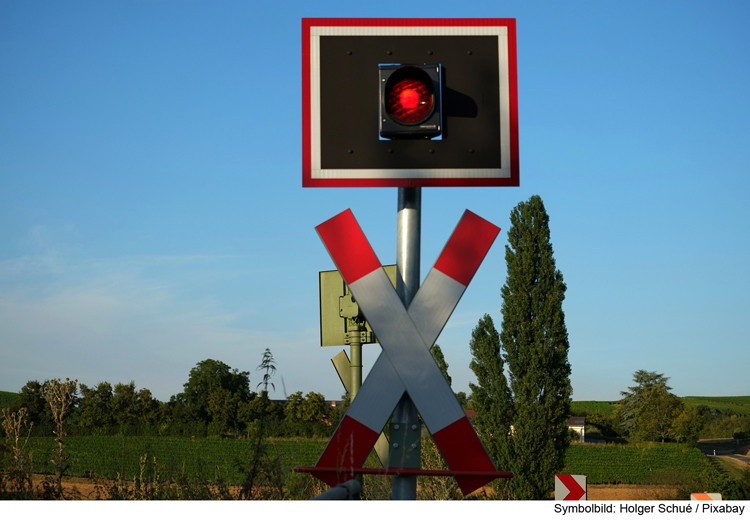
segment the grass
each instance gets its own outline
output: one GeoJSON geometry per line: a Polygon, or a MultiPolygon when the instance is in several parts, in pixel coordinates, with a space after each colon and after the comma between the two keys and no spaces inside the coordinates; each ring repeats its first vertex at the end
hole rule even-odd
{"type": "Polygon", "coordinates": [[[708,455],[710,456],[706,456],[711,462],[711,464],[716,466],[723,473],[732,479],[738,480],[742,479],[744,470],[748,466],[726,457],[708,455]]]}

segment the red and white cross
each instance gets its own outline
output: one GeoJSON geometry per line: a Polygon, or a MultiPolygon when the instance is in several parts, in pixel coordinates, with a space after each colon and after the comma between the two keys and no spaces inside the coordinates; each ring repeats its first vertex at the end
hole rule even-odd
{"type": "MultiPolygon", "coordinates": [[[[492,480],[495,468],[433,357],[430,350],[499,232],[499,228],[467,210],[407,310],[398,296],[351,211],[347,210],[315,228],[384,349],[315,466],[322,468],[352,469],[361,467],[404,392],[408,393],[446,461],[453,471],[474,471],[475,475],[456,475],[463,494],[468,494],[492,480]]],[[[311,472],[317,477],[332,486],[352,478],[352,470],[344,470],[340,473],[311,472]]]]}

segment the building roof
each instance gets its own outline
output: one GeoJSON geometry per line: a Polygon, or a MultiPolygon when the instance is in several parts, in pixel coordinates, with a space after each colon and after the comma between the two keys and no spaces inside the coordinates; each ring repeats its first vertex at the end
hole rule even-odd
{"type": "Polygon", "coordinates": [[[567,421],[566,424],[569,428],[574,427],[584,427],[585,423],[585,417],[579,416],[570,416],[567,421]]]}

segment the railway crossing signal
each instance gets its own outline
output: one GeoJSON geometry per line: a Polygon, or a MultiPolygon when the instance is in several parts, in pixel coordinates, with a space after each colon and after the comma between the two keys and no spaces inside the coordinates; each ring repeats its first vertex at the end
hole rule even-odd
{"type": "MultiPolygon", "coordinates": [[[[497,472],[429,351],[500,229],[467,211],[420,289],[419,282],[421,195],[422,186],[519,186],[519,171],[516,31],[514,19],[465,19],[311,18],[302,20],[302,187],[398,187],[397,265],[398,271],[396,294],[349,209],[316,228],[383,349],[380,355],[315,467],[297,467],[333,485],[358,474],[393,473],[393,499],[416,499],[416,474],[454,475],[465,495],[497,477],[513,477],[511,472],[497,472]],[[393,435],[390,448],[402,451],[388,462],[401,461],[400,468],[370,469],[360,468],[392,412],[396,426],[417,435],[393,435]],[[420,452],[416,407],[452,471],[427,471],[414,467],[420,452]]],[[[353,303],[339,306],[342,315],[353,307],[353,303]]]]}
{"type": "Polygon", "coordinates": [[[459,471],[456,479],[465,495],[498,477],[493,464],[429,351],[454,309],[499,232],[499,228],[467,210],[407,310],[399,298],[350,210],[347,210],[316,227],[319,235],[381,343],[383,350],[316,465],[321,470],[311,472],[330,486],[348,480],[363,463],[403,394],[408,393],[446,461],[453,471],[459,471]],[[473,471],[486,475],[469,475],[473,471]]]}
{"type": "Polygon", "coordinates": [[[302,163],[304,187],[346,187],[519,186],[518,112],[515,19],[474,19],[304,18],[302,22],[302,163]]]}

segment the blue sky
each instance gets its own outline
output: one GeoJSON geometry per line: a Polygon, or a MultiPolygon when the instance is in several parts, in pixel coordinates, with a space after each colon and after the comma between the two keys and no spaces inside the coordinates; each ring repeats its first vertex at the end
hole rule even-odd
{"type": "MultiPolygon", "coordinates": [[[[255,370],[266,347],[277,360],[276,398],[295,391],[317,391],[334,400],[344,392],[329,360],[341,349],[318,347],[318,272],[334,267],[313,227],[350,207],[383,263],[396,261],[396,189],[303,189],[301,185],[301,17],[508,17],[517,18],[521,186],[517,188],[430,188],[423,191],[422,272],[427,272],[464,210],[469,209],[502,227],[501,234],[439,339],[456,391],[468,391],[470,331],[485,312],[500,326],[500,288],[505,279],[504,247],[511,208],[532,195],[541,195],[550,216],[555,258],[569,288],[565,304],[575,400],[616,400],[639,368],[667,374],[676,395],[750,395],[750,282],[747,271],[750,254],[750,97],[750,5],[739,1],[587,2],[579,1],[483,2],[479,1],[384,4],[380,2],[247,2],[169,1],[50,2],[5,0],[0,5],[0,390],[17,391],[28,381],[70,376],[88,384],[134,381],[163,400],[180,391],[195,363],[210,357],[251,373],[252,387],[262,379],[255,370]]],[[[373,364],[379,346],[365,346],[365,368],[373,364]]]]}

